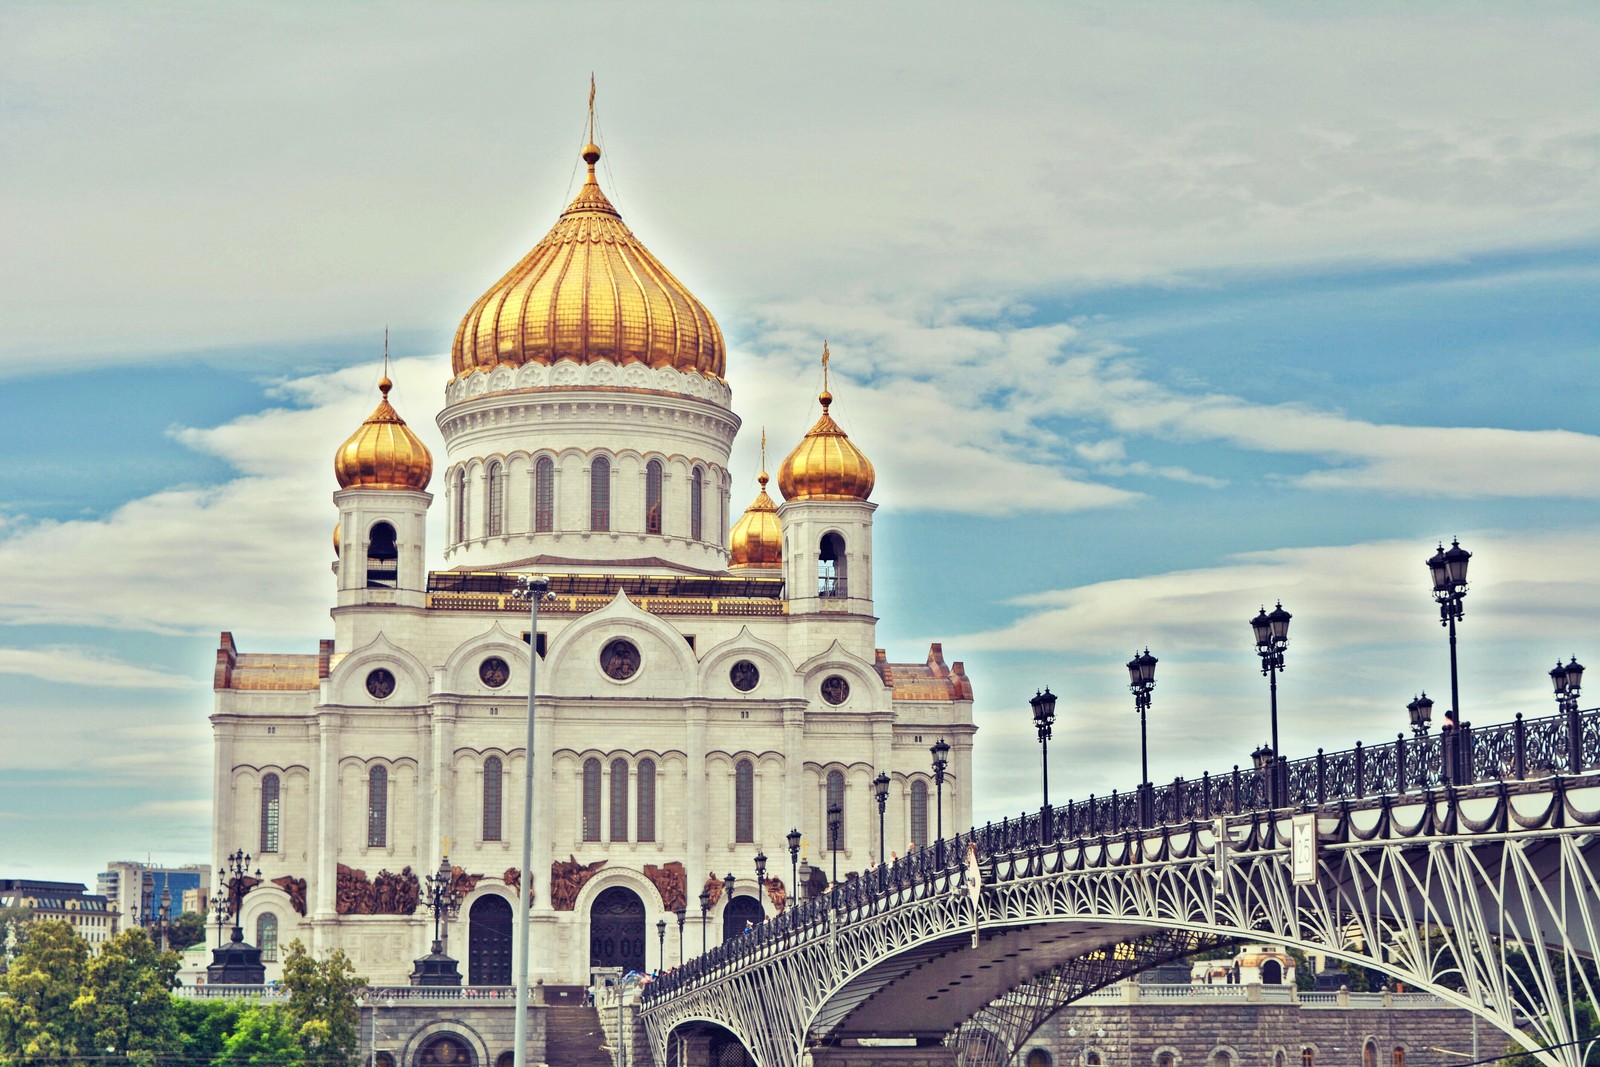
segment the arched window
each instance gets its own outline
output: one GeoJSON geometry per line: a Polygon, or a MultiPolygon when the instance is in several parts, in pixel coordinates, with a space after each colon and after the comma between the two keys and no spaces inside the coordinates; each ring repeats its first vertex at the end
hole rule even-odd
{"type": "Polygon", "coordinates": [[[263,777],[261,785],[260,834],[260,853],[275,853],[279,851],[280,801],[280,778],[275,774],[269,774],[263,777]]]}
{"type": "Polygon", "coordinates": [[[610,840],[614,842],[625,842],[629,840],[628,827],[629,816],[628,809],[629,786],[627,761],[617,758],[610,764],[610,840]]]}
{"type": "Polygon", "coordinates": [[[656,812],[656,765],[652,759],[641,759],[638,765],[637,804],[637,840],[643,842],[651,842],[656,840],[655,818],[656,812]]]}
{"type": "Polygon", "coordinates": [[[1302,1047],[1302,1067],[1315,1067],[1315,1050],[1309,1046],[1302,1047]]]}
{"type": "Polygon", "coordinates": [[[1053,1067],[1053,1059],[1048,1051],[1037,1047],[1029,1051],[1025,1062],[1027,1067],[1053,1067]]]}
{"type": "Polygon", "coordinates": [[[646,468],[645,505],[645,529],[647,533],[658,534],[663,532],[662,522],[663,502],[663,469],[660,460],[650,460],[646,468]]]}
{"type": "Polygon", "coordinates": [[[484,841],[502,841],[502,805],[503,765],[500,758],[492,756],[483,761],[483,812],[482,829],[484,841]]]}
{"type": "Polygon", "coordinates": [[[611,465],[605,456],[595,456],[591,462],[590,521],[590,530],[603,532],[610,530],[610,481],[611,465]]]}
{"type": "Polygon", "coordinates": [[[910,843],[917,848],[925,847],[929,844],[928,797],[928,786],[925,780],[918,779],[912,782],[910,788],[910,843]]]}
{"type": "Polygon", "coordinates": [[[1084,1063],[1085,1067],[1102,1067],[1103,1061],[1101,1054],[1098,1049],[1087,1049],[1084,1055],[1084,1063]]]}
{"type": "Polygon", "coordinates": [[[1157,1053],[1155,1060],[1156,1067],[1175,1067],[1175,1055],[1170,1051],[1163,1050],[1157,1053]]]}
{"type": "Polygon", "coordinates": [[[261,914],[257,919],[255,944],[261,951],[261,957],[263,961],[271,962],[277,960],[279,920],[275,914],[267,912],[261,914]]]}
{"type": "Polygon", "coordinates": [[[465,539],[466,519],[466,484],[465,473],[463,469],[458,469],[455,474],[453,487],[454,491],[453,537],[451,542],[460,543],[465,539]]]}
{"type": "MultiPolygon", "coordinates": [[[[837,839],[828,841],[830,848],[845,848],[846,832],[844,813],[845,779],[842,772],[835,770],[829,772],[826,781],[826,805],[828,809],[839,807],[837,839]]],[[[826,810],[824,816],[824,826],[829,817],[826,810]]]]}
{"type": "Polygon", "coordinates": [[[717,533],[718,544],[725,544],[728,527],[728,518],[727,514],[728,502],[727,493],[721,488],[717,487],[719,522],[717,533]]]}
{"type": "Polygon", "coordinates": [[[1392,1061],[1393,1067],[1405,1067],[1406,1056],[1404,1047],[1394,1047],[1392,1055],[1392,1061]]]}
{"type": "Polygon", "coordinates": [[[753,763],[748,759],[743,759],[736,762],[734,780],[734,817],[736,842],[745,843],[753,842],[753,802],[754,798],[753,763]]]}
{"type": "Polygon", "coordinates": [[[388,777],[386,767],[376,766],[369,771],[368,796],[368,819],[367,842],[369,848],[384,848],[387,844],[386,828],[387,824],[388,777]]]}
{"type": "Polygon", "coordinates": [[[534,532],[548,532],[553,530],[554,496],[554,464],[552,459],[547,456],[539,459],[535,466],[535,476],[534,493],[535,500],[534,517],[534,532]]]}
{"type": "Polygon", "coordinates": [[[582,825],[583,841],[599,841],[601,837],[601,762],[595,758],[586,759],[583,770],[582,825]]]}
{"type": "Polygon", "coordinates": [[[692,472],[690,486],[690,514],[691,538],[695,540],[703,540],[703,471],[697,466],[692,472]]]}
{"type": "Polygon", "coordinates": [[[1219,1048],[1213,1051],[1210,1061],[1211,1067],[1232,1067],[1233,1059],[1229,1051],[1225,1049],[1219,1048]]]}
{"type": "Polygon", "coordinates": [[[831,532],[823,536],[819,548],[818,597],[843,597],[847,596],[845,543],[838,533],[831,532]]]}
{"type": "Polygon", "coordinates": [[[390,523],[380,521],[372,527],[369,536],[367,567],[367,588],[393,588],[397,583],[398,556],[396,531],[390,523]]]}
{"type": "Polygon", "coordinates": [[[504,464],[496,460],[490,463],[487,473],[487,511],[485,520],[486,536],[501,536],[504,532],[505,490],[506,475],[504,464]]]}
{"type": "Polygon", "coordinates": [[[1363,1067],[1378,1067],[1377,1060],[1377,1050],[1375,1042],[1370,1040],[1364,1045],[1363,1052],[1363,1067]]]}

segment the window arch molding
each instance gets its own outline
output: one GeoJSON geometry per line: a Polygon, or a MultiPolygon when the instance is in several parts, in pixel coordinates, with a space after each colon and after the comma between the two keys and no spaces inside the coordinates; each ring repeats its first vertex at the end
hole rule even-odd
{"type": "Polygon", "coordinates": [[[489,459],[484,470],[485,500],[483,527],[485,537],[503,536],[506,532],[507,490],[508,469],[506,461],[501,457],[496,456],[489,459]]]}
{"type": "Polygon", "coordinates": [[[467,516],[467,481],[465,465],[456,467],[451,476],[451,535],[449,540],[452,545],[463,543],[466,538],[467,516]]]}
{"type": "Polygon", "coordinates": [[[261,776],[260,801],[260,829],[259,852],[263,854],[278,853],[281,845],[282,803],[281,776],[274,772],[267,772],[261,776]]]}
{"type": "Polygon", "coordinates": [[[560,465],[557,456],[548,452],[533,453],[530,469],[530,527],[533,533],[551,532],[555,531],[558,515],[558,496],[556,484],[560,465]]]}
{"type": "Polygon", "coordinates": [[[666,531],[665,512],[667,501],[667,477],[665,465],[660,457],[652,456],[644,463],[644,519],[643,528],[645,533],[660,535],[666,531]]]}
{"type": "Polygon", "coordinates": [[[587,458],[588,492],[588,508],[589,512],[587,528],[590,532],[610,532],[615,528],[613,501],[614,494],[613,489],[615,463],[610,453],[598,452],[590,454],[587,458]]]}

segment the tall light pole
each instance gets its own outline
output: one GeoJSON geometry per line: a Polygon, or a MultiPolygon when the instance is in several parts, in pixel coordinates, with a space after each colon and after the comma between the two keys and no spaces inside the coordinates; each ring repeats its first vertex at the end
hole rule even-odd
{"type": "Polygon", "coordinates": [[[217,929],[217,947],[220,948],[222,944],[222,929],[227,916],[227,898],[220,886],[209,900],[217,929]]]}
{"type": "MultiPolygon", "coordinates": [[[[1427,768],[1426,747],[1434,702],[1423,692],[1406,705],[1410,723],[1417,748],[1417,756],[1415,760],[1417,785],[1419,789],[1427,787],[1427,768]]],[[[1399,784],[1401,792],[1405,792],[1405,783],[1402,779],[1399,784]]],[[[1442,753],[1443,757],[1448,758],[1448,753],[1442,753]]]]}
{"type": "Polygon", "coordinates": [[[1441,623],[1448,631],[1451,679],[1451,717],[1458,726],[1461,722],[1458,679],[1456,622],[1464,617],[1462,602],[1468,587],[1467,580],[1468,562],[1473,554],[1459,546],[1459,540],[1453,539],[1451,548],[1447,550],[1440,544],[1436,553],[1426,561],[1433,583],[1432,593],[1439,606],[1441,623]]]}
{"type": "Polygon", "coordinates": [[[679,965],[682,966],[684,962],[684,929],[686,921],[686,907],[680,907],[675,910],[678,931],[679,959],[679,965]]]}
{"type": "Polygon", "coordinates": [[[1148,765],[1147,714],[1151,706],[1153,690],[1155,686],[1155,670],[1158,660],[1146,647],[1143,653],[1137,654],[1126,664],[1130,680],[1130,690],[1134,696],[1136,709],[1140,722],[1141,752],[1141,793],[1140,808],[1142,824],[1147,827],[1153,823],[1153,813],[1150,809],[1151,787],[1148,765]]]}
{"type": "Polygon", "coordinates": [[[880,866],[887,865],[887,854],[885,848],[885,822],[886,808],[891,780],[886,772],[880,771],[873,781],[874,795],[877,805],[879,817],[879,848],[878,859],[880,866]]]}
{"type": "Polygon", "coordinates": [[[524,792],[518,923],[518,983],[516,989],[513,1058],[514,1067],[527,1067],[527,1035],[530,953],[530,911],[533,874],[532,869],[532,837],[534,822],[533,804],[536,794],[533,785],[536,767],[535,750],[536,669],[538,660],[538,612],[540,603],[550,597],[548,578],[541,575],[520,575],[512,597],[528,601],[530,616],[529,647],[529,674],[527,692],[527,717],[524,762],[524,792]]]}
{"type": "Polygon", "coordinates": [[[658,943],[658,971],[665,972],[666,968],[664,953],[664,941],[667,924],[665,919],[661,919],[657,921],[658,943]]]}
{"type": "Polygon", "coordinates": [[[724,879],[724,920],[722,941],[727,942],[729,938],[727,921],[730,916],[734,897],[735,883],[735,876],[730,868],[724,879]]]}
{"type": "Polygon", "coordinates": [[[1287,630],[1292,616],[1278,602],[1273,612],[1267,613],[1264,607],[1251,621],[1258,655],[1261,660],[1261,672],[1270,678],[1270,701],[1272,762],[1269,768],[1269,802],[1272,808],[1279,807],[1279,767],[1281,763],[1278,729],[1276,674],[1284,668],[1284,653],[1287,643],[1287,630]]]}
{"type": "Polygon", "coordinates": [[[798,827],[792,829],[786,836],[787,847],[791,858],[791,878],[790,893],[796,901],[801,900],[800,887],[798,881],[798,857],[803,837],[798,827]]]}
{"type": "Polygon", "coordinates": [[[837,856],[840,845],[840,833],[842,826],[842,819],[843,809],[841,803],[833,802],[827,806],[827,820],[829,840],[829,845],[832,861],[832,886],[836,887],[838,883],[837,856]]]}
{"type": "Polygon", "coordinates": [[[759,850],[754,860],[758,886],[758,893],[757,897],[760,908],[758,915],[758,921],[765,921],[765,909],[768,897],[766,885],[767,867],[768,858],[763,850],[759,850]]]}
{"type": "Polygon", "coordinates": [[[706,930],[711,903],[710,890],[703,889],[699,896],[700,909],[702,914],[702,956],[707,952],[707,935],[706,930]]]}
{"type": "Polygon", "coordinates": [[[1053,830],[1050,826],[1051,816],[1048,794],[1048,742],[1051,738],[1055,713],[1056,697],[1047,687],[1042,691],[1036,691],[1035,697],[1030,700],[1033,720],[1041,748],[1042,796],[1040,827],[1041,844],[1047,843],[1053,835],[1053,830]]]}
{"type": "Polygon", "coordinates": [[[941,737],[930,749],[936,788],[936,862],[942,867],[944,860],[944,841],[942,831],[942,789],[945,779],[950,745],[941,737]]]}
{"type": "Polygon", "coordinates": [[[1568,736],[1570,770],[1576,774],[1582,764],[1581,725],[1578,716],[1581,683],[1584,667],[1573,657],[1565,667],[1558,660],[1555,668],[1550,673],[1559,710],[1565,717],[1568,736]]]}

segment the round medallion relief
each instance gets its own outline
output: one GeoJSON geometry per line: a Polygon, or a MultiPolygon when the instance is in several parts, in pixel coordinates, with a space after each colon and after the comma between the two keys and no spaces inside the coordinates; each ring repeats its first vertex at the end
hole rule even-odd
{"type": "Polygon", "coordinates": [[[760,679],[760,673],[758,668],[753,662],[746,660],[740,660],[731,667],[729,674],[730,681],[734,688],[741,692],[749,692],[756,687],[760,679]]]}
{"type": "Polygon", "coordinates": [[[509,667],[505,660],[499,657],[489,657],[481,662],[478,673],[482,683],[489,688],[500,688],[507,684],[509,677],[509,667]]]}
{"type": "Polygon", "coordinates": [[[634,676],[638,671],[641,664],[641,656],[637,647],[630,641],[619,638],[612,640],[603,646],[600,655],[600,666],[606,675],[615,680],[624,681],[634,676]]]}
{"type": "Polygon", "coordinates": [[[369,672],[364,683],[368,692],[374,699],[384,699],[390,696],[394,692],[396,684],[395,677],[390,670],[379,668],[369,672]]]}
{"type": "Polygon", "coordinates": [[[850,688],[848,681],[841,675],[832,675],[823,680],[820,688],[823,699],[831,705],[837,706],[842,704],[849,698],[850,688]]]}

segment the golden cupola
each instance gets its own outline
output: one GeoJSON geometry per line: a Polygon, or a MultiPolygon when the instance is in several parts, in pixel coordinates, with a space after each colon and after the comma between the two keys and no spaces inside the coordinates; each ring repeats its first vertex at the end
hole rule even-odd
{"type": "Polygon", "coordinates": [[[729,535],[730,567],[778,568],[782,566],[782,533],[776,505],[766,491],[769,477],[765,467],[765,432],[762,434],[762,468],[758,476],[759,491],[756,497],[732,528],[729,535]]]}
{"type": "Polygon", "coordinates": [[[779,488],[786,501],[805,500],[868,500],[875,483],[875,472],[872,464],[829,414],[832,396],[827,387],[828,350],[825,344],[823,356],[824,386],[819,398],[822,408],[822,415],[781,464],[778,476],[779,488]]]}
{"type": "Polygon", "coordinates": [[[425,490],[431,478],[433,462],[431,453],[390,404],[387,397],[393,384],[386,374],[380,381],[381,402],[368,418],[338,449],[334,458],[334,469],[341,489],[360,488],[399,490],[425,490]]]}
{"type": "Polygon", "coordinates": [[[455,378],[505,365],[607,362],[673,368],[720,380],[725,372],[725,343],[713,315],[634,236],[600,188],[594,171],[601,150],[591,142],[581,153],[589,171],[583,187],[543,240],[472,306],[457,331],[451,354],[455,378]]]}

